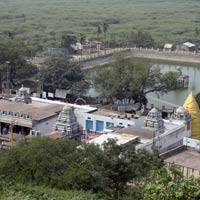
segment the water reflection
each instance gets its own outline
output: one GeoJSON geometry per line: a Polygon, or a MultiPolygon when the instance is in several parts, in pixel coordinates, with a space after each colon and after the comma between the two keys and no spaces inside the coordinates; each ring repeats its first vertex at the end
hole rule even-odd
{"type": "MultiPolygon", "coordinates": [[[[159,98],[161,99],[178,105],[182,105],[184,102],[184,101],[188,95],[188,94],[191,90],[195,96],[199,91],[200,93],[200,83],[199,79],[200,75],[200,68],[196,67],[188,66],[181,66],[179,65],[181,68],[183,75],[188,75],[189,77],[189,85],[188,89],[177,90],[175,91],[171,91],[164,95],[159,98]]],[[[173,65],[163,64],[158,65],[160,66],[162,72],[176,71],[178,65],[173,65]]],[[[152,94],[152,96],[156,96],[154,95],[152,94]]]]}

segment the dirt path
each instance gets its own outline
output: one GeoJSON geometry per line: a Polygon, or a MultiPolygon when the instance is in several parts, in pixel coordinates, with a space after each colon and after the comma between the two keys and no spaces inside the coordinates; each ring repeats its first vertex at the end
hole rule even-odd
{"type": "Polygon", "coordinates": [[[166,60],[173,61],[182,62],[195,63],[199,63],[200,65],[200,56],[199,52],[198,54],[191,52],[193,53],[187,52],[165,52],[156,50],[152,50],[146,49],[148,50],[142,49],[131,49],[130,54],[130,56],[134,57],[138,57],[152,59],[166,60]]]}

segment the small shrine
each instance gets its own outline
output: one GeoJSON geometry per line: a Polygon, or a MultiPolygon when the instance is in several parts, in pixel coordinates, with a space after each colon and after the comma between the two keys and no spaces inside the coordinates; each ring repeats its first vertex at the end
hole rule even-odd
{"type": "Polygon", "coordinates": [[[78,123],[74,112],[74,108],[69,106],[66,104],[63,109],[60,113],[56,121],[55,128],[55,130],[59,130],[60,131],[64,134],[68,134],[68,135],[72,134],[76,134],[80,132],[80,130],[79,123],[78,123]]]}
{"type": "Polygon", "coordinates": [[[184,121],[188,122],[186,121],[191,121],[191,119],[192,119],[190,114],[189,113],[184,107],[180,106],[180,107],[176,109],[174,113],[173,118],[179,120],[184,121]]]}
{"type": "Polygon", "coordinates": [[[177,69],[177,79],[176,77],[177,81],[178,88],[188,88],[189,84],[189,76],[187,75],[183,75],[181,68],[178,66],[177,69]]]}
{"type": "Polygon", "coordinates": [[[155,129],[155,131],[160,133],[164,132],[165,127],[164,126],[164,122],[162,118],[162,113],[156,108],[152,108],[154,109],[151,109],[146,118],[144,122],[144,126],[146,127],[155,129]]]}
{"type": "Polygon", "coordinates": [[[19,102],[32,103],[32,100],[28,92],[28,88],[24,88],[23,85],[22,86],[19,90],[17,95],[15,99],[16,102],[19,102]]]}

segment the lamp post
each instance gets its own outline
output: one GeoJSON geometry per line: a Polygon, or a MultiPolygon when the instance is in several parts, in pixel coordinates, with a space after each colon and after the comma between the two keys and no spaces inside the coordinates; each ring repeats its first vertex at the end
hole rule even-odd
{"type": "Polygon", "coordinates": [[[3,89],[6,89],[6,92],[8,88],[9,90],[9,73],[8,69],[10,62],[11,61],[7,61],[5,62],[6,66],[6,87],[3,89]]]}
{"type": "Polygon", "coordinates": [[[8,71],[8,67],[10,63],[10,61],[6,61],[5,63],[6,69],[6,86],[5,83],[2,85],[2,94],[3,96],[5,92],[6,94],[6,90],[8,86],[8,78],[9,72],[8,71]]]}

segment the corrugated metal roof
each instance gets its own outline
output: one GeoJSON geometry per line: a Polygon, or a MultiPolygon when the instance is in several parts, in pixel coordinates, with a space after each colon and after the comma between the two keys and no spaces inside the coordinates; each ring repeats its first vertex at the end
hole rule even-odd
{"type": "Polygon", "coordinates": [[[171,49],[173,45],[174,44],[165,44],[164,47],[166,49],[171,49]]]}
{"type": "Polygon", "coordinates": [[[195,44],[189,42],[186,42],[182,44],[190,48],[193,47],[195,47],[195,44]]]}
{"type": "Polygon", "coordinates": [[[56,115],[62,110],[63,106],[64,105],[52,104],[46,105],[32,104],[28,104],[20,102],[9,101],[5,100],[0,100],[0,108],[1,112],[3,110],[10,112],[8,111],[15,113],[19,112],[19,113],[28,115],[33,119],[31,120],[39,121],[56,115]]]}

